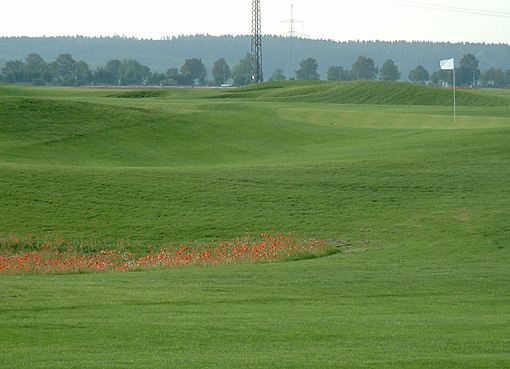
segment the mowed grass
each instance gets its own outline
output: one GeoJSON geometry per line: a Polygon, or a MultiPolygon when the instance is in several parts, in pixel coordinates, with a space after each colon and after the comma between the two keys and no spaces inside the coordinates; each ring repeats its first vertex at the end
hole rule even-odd
{"type": "Polygon", "coordinates": [[[341,254],[326,258],[294,262],[104,274],[0,276],[0,310],[3,322],[0,334],[2,367],[65,368],[171,367],[194,368],[504,368],[510,366],[510,275],[509,271],[510,237],[510,118],[509,95],[462,91],[455,124],[449,104],[451,90],[420,89],[412,100],[408,85],[376,83],[372,84],[285,83],[263,85],[236,90],[157,90],[156,94],[111,90],[43,89],[0,86],[0,155],[1,233],[45,237],[48,232],[74,240],[97,240],[113,246],[123,238],[153,245],[232,238],[274,230],[325,239],[339,240],[347,245],[341,254]]]}

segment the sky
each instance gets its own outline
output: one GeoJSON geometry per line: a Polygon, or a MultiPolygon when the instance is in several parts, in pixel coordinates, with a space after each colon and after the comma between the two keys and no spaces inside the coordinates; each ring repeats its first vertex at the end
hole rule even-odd
{"type": "MultiPolygon", "coordinates": [[[[340,0],[260,0],[262,15],[262,34],[285,35],[289,32],[289,22],[283,22],[291,18],[291,4],[295,22],[295,32],[309,38],[341,41],[358,40],[464,42],[510,43],[510,1],[505,0],[340,0]]],[[[159,39],[169,36],[204,34],[217,35],[251,35],[251,14],[252,0],[206,0],[168,1],[94,0],[72,2],[65,0],[25,0],[4,2],[1,7],[0,37],[19,36],[123,36],[150,39],[159,39]]]]}

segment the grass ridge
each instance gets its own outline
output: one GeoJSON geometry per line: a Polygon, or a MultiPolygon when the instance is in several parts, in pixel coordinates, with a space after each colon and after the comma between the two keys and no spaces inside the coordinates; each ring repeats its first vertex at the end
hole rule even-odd
{"type": "MultiPolygon", "coordinates": [[[[265,101],[278,101],[319,103],[352,104],[397,105],[444,106],[449,106],[453,104],[452,88],[440,88],[428,86],[423,86],[399,82],[373,81],[333,82],[315,81],[286,81],[284,82],[271,82],[243,87],[217,96],[224,98],[246,98],[265,101]]],[[[510,106],[510,99],[499,96],[487,96],[470,90],[456,89],[457,103],[460,106],[500,107],[510,106]]]]}

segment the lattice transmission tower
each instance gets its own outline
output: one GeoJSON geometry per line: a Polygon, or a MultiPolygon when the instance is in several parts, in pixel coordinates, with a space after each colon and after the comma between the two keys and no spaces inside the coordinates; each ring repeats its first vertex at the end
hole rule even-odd
{"type": "Polygon", "coordinates": [[[304,22],[294,18],[293,5],[291,3],[291,18],[280,22],[280,25],[285,24],[289,24],[289,31],[285,35],[289,40],[289,46],[288,67],[288,71],[289,80],[292,76],[292,70],[294,66],[294,52],[293,39],[298,38],[307,37],[307,35],[296,31],[296,24],[304,28],[304,22]]]}
{"type": "Polygon", "coordinates": [[[262,66],[262,45],[261,22],[261,15],[260,0],[252,0],[252,29],[251,52],[251,83],[259,83],[263,81],[262,66]]]}

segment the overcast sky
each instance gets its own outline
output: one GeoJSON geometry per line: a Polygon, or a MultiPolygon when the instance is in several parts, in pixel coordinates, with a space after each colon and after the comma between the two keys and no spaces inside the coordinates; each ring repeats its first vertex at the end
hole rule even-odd
{"type": "MultiPolygon", "coordinates": [[[[296,23],[295,31],[315,39],[331,39],[339,41],[358,40],[382,40],[389,41],[400,40],[503,43],[510,43],[510,0],[504,0],[348,0],[261,0],[263,34],[284,35],[289,31],[289,23],[280,23],[290,18],[293,3],[294,18],[304,23],[296,23]]],[[[251,0],[168,0],[164,1],[96,0],[73,2],[66,0],[25,0],[21,1],[3,1],[1,7],[0,36],[56,36],[67,35],[104,36],[121,35],[157,39],[168,36],[203,34],[220,35],[246,35],[251,33],[251,0]]]]}

